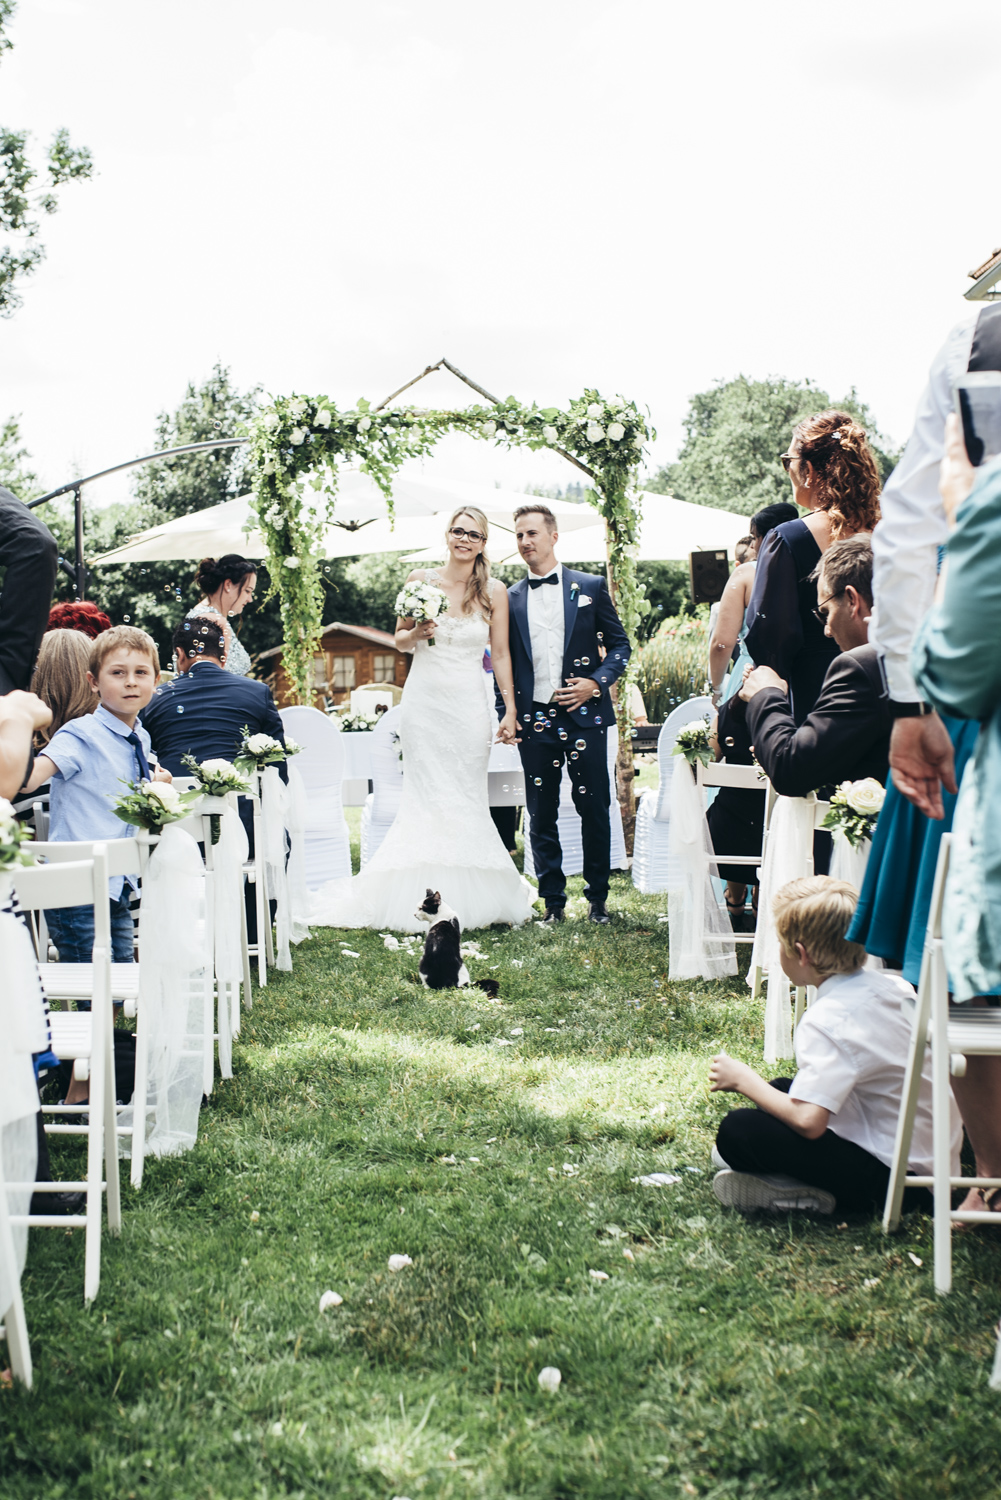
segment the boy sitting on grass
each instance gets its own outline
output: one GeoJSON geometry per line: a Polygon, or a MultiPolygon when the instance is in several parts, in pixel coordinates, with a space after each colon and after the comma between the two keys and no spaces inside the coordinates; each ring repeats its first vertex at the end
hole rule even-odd
{"type": "MultiPolygon", "coordinates": [[[[741,1093],[758,1108],[733,1110],[721,1121],[712,1160],[721,1168],[712,1185],[719,1202],[745,1212],[803,1210],[825,1214],[881,1210],[886,1196],[911,1033],[911,1018],[900,1002],[914,991],[899,975],[864,970],[865,949],[845,938],[858,898],[853,886],[825,875],[796,879],[779,889],[773,904],[783,970],[795,986],[815,986],[818,993],[795,1030],[796,1076],[766,1082],[747,1065],[720,1053],[709,1068],[711,1090],[741,1093]]],[[[933,1171],[931,1061],[926,1054],[910,1150],[909,1171],[929,1176],[933,1171]]],[[[961,1125],[952,1103],[953,1174],[957,1174],[961,1125]]],[[[924,1189],[905,1191],[904,1208],[932,1203],[924,1189]]]]}
{"type": "MultiPolygon", "coordinates": [[[[95,712],[73,720],[58,730],[36,761],[24,790],[27,794],[51,779],[49,838],[53,841],[112,841],[135,833],[113,812],[114,802],[127,791],[126,783],[142,780],[172,780],[168,771],[151,772],[148,760],[150,737],[135,719],[152,697],[160,675],[156,644],[146,632],[131,626],[117,626],[95,637],[86,678],[101,700],[95,712]]],[[[91,963],[94,940],[94,911],[90,905],[46,911],[46,922],[62,963],[91,963]]],[[[115,876],[109,882],[113,963],[131,963],[134,957],[133,928],[128,891],[137,886],[138,873],[134,876],[115,876]]]]}

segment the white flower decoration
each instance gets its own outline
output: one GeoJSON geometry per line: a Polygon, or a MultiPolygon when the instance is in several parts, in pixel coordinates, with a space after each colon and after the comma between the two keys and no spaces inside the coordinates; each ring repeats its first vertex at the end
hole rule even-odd
{"type": "Polygon", "coordinates": [[[547,443],[555,443],[558,439],[558,431],[554,426],[546,425],[543,429],[543,435],[547,443]]]}
{"type": "Polygon", "coordinates": [[[205,775],[237,775],[236,769],[230,761],[220,758],[205,761],[201,763],[200,768],[205,775]]]}
{"type": "Polygon", "coordinates": [[[305,429],[301,427],[297,427],[292,429],[289,435],[289,440],[291,444],[297,446],[302,444],[307,434],[305,429]]]}
{"type": "Polygon", "coordinates": [[[314,426],[328,429],[331,423],[332,415],[329,409],[325,408],[319,408],[316,413],[314,419],[314,426]]]}
{"type": "Polygon", "coordinates": [[[289,403],[289,410],[291,415],[298,420],[305,414],[307,403],[301,398],[296,398],[289,403]]]}
{"type": "Polygon", "coordinates": [[[180,794],[171,784],[160,782],[147,782],[143,784],[143,791],[151,798],[160,802],[167,811],[172,813],[180,811],[181,807],[180,794]]]}
{"type": "Polygon", "coordinates": [[[849,805],[855,813],[867,816],[877,815],[881,810],[885,797],[885,788],[874,778],[866,778],[850,784],[846,794],[849,805]]]}
{"type": "Polygon", "coordinates": [[[587,441],[595,445],[604,439],[605,435],[604,429],[596,422],[590,422],[587,427],[586,432],[587,441]]]}
{"type": "Polygon", "coordinates": [[[491,420],[482,424],[481,430],[484,437],[489,439],[493,437],[497,430],[497,423],[491,420]]]}
{"type": "Polygon", "coordinates": [[[300,567],[300,561],[299,557],[289,556],[284,559],[284,566],[286,569],[295,570],[300,567]]]}
{"type": "Polygon", "coordinates": [[[587,408],[587,416],[592,419],[597,420],[603,415],[602,406],[598,403],[591,403],[587,408]]]}
{"type": "Polygon", "coordinates": [[[260,733],[248,737],[246,741],[246,747],[251,755],[258,756],[271,751],[282,750],[282,744],[273,737],[260,733]]]}
{"type": "Polygon", "coordinates": [[[625,435],[625,428],[620,422],[612,422],[607,429],[607,436],[610,441],[617,442],[621,440],[625,435]]]}
{"type": "Polygon", "coordinates": [[[263,472],[266,474],[273,474],[276,469],[275,461],[268,459],[263,466],[263,472]]]}
{"type": "Polygon", "coordinates": [[[359,432],[367,432],[372,426],[372,419],[367,416],[362,416],[357,423],[357,428],[359,432]]]}

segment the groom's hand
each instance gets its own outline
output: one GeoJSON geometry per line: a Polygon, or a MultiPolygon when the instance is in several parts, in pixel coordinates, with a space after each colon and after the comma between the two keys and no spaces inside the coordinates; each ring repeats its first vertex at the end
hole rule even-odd
{"type": "Polygon", "coordinates": [[[569,677],[567,681],[567,685],[556,690],[554,695],[557,702],[564,708],[571,711],[578,709],[585,703],[593,698],[600,697],[600,690],[594,679],[590,677],[569,677]]]}

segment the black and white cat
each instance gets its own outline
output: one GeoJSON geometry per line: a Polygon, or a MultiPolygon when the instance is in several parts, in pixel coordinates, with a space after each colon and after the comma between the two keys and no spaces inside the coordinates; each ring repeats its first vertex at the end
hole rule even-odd
{"type": "Polygon", "coordinates": [[[458,915],[442,902],[440,893],[427,888],[425,899],[415,914],[418,920],[427,921],[430,925],[419,966],[419,977],[426,988],[443,989],[476,985],[492,998],[499,993],[498,981],[490,979],[472,981],[460,952],[461,928],[458,915]]]}

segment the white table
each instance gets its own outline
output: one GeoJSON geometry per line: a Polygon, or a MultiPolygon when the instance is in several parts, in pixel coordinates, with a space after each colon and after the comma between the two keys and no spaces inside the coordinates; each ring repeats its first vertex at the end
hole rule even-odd
{"type": "MultiPolygon", "coordinates": [[[[524,804],[524,775],[517,747],[494,743],[488,765],[489,806],[519,806],[524,804]]],[[[343,732],[343,745],[345,757],[342,796],[344,806],[360,806],[364,804],[371,775],[371,746],[374,736],[373,731],[343,732]]]]}

